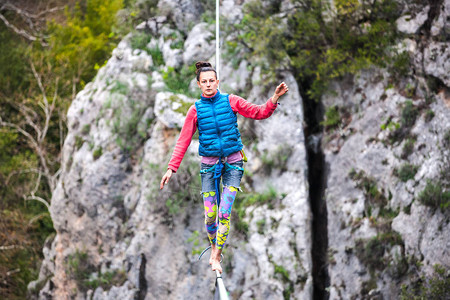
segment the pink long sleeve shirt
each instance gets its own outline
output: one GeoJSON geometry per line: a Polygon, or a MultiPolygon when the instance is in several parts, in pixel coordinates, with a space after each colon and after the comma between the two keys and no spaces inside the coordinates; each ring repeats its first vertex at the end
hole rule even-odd
{"type": "MultiPolygon", "coordinates": [[[[177,171],[186,152],[192,140],[192,137],[197,129],[197,113],[195,105],[192,105],[187,112],[186,118],[179,137],[175,146],[172,156],[168,165],[168,168],[175,172],[177,171]]],[[[253,104],[238,96],[230,94],[229,97],[229,102],[234,113],[238,113],[244,117],[258,120],[265,119],[271,116],[277,107],[277,104],[272,103],[271,98],[263,105],[259,105],[253,104]]],[[[230,163],[243,159],[239,151],[228,156],[227,161],[230,163]]],[[[202,157],[202,163],[213,164],[218,161],[218,157],[202,157]]]]}

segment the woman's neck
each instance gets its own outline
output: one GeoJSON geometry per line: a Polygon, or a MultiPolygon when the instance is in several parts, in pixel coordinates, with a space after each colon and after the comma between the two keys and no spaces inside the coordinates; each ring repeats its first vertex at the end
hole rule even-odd
{"type": "Polygon", "coordinates": [[[216,91],[213,95],[209,96],[204,96],[206,95],[202,94],[202,97],[207,98],[212,98],[217,95],[218,91],[217,89],[216,91]]]}

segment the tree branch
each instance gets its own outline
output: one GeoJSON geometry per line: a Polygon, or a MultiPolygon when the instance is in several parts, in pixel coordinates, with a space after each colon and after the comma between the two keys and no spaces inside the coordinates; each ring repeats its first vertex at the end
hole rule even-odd
{"type": "Polygon", "coordinates": [[[42,213],[41,213],[35,216],[29,221],[27,226],[29,227],[31,224],[40,219],[46,216],[50,216],[48,212],[44,212],[42,213]]]}
{"type": "MultiPolygon", "coordinates": [[[[0,15],[0,19],[4,22],[7,27],[11,29],[16,33],[22,36],[31,41],[35,41],[39,39],[38,38],[30,34],[24,30],[23,29],[19,29],[8,21],[1,13],[0,15]]],[[[48,44],[42,41],[40,41],[43,46],[47,46],[48,44]]]]}
{"type": "Polygon", "coordinates": [[[44,199],[40,197],[33,195],[24,197],[27,201],[31,200],[35,200],[42,203],[46,206],[49,211],[50,211],[50,204],[44,199]]]}
{"type": "Polygon", "coordinates": [[[26,11],[19,8],[8,2],[1,7],[2,11],[3,9],[7,9],[11,10],[15,12],[21,16],[24,17],[31,19],[39,19],[43,15],[49,13],[55,12],[59,10],[63,10],[65,8],[63,7],[56,7],[46,10],[42,11],[37,14],[33,14],[29,13],[26,11]]]}
{"type": "Polygon", "coordinates": [[[15,249],[18,248],[23,248],[23,246],[19,245],[10,245],[8,246],[0,246],[0,251],[9,250],[15,249]]]}

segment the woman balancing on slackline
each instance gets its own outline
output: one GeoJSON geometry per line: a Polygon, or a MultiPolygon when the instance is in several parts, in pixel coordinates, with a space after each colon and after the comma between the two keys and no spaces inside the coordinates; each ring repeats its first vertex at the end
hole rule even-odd
{"type": "Polygon", "coordinates": [[[259,120],[271,117],[277,106],[277,100],[289,90],[284,82],[277,86],[273,95],[264,105],[255,105],[236,95],[221,94],[218,88],[219,83],[215,69],[207,62],[196,62],[196,73],[197,83],[202,92],[201,99],[195,102],[188,111],[185,121],[168,166],[168,170],[162,178],[160,185],[160,190],[168,183],[173,173],[177,171],[197,128],[199,129],[199,155],[202,156],[201,163],[201,172],[202,193],[204,202],[206,230],[211,244],[211,254],[209,262],[212,266],[212,270],[222,272],[220,261],[221,253],[230,229],[230,218],[232,206],[243,175],[243,157],[241,153],[243,146],[238,128],[236,112],[245,117],[259,120]],[[217,210],[217,191],[215,178],[222,179],[223,191],[219,200],[219,210],[217,210]],[[217,211],[219,212],[217,221],[217,211]]]}

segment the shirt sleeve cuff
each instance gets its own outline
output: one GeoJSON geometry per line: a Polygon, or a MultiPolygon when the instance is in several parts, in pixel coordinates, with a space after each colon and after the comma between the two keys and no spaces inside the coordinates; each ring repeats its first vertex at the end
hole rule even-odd
{"type": "Polygon", "coordinates": [[[278,102],[274,104],[272,101],[272,97],[268,100],[267,104],[268,108],[273,109],[275,109],[278,105],[279,103],[278,102]]]}
{"type": "Polygon", "coordinates": [[[170,169],[174,172],[172,173],[176,173],[178,168],[176,168],[173,166],[169,165],[167,169],[170,169]]]}

